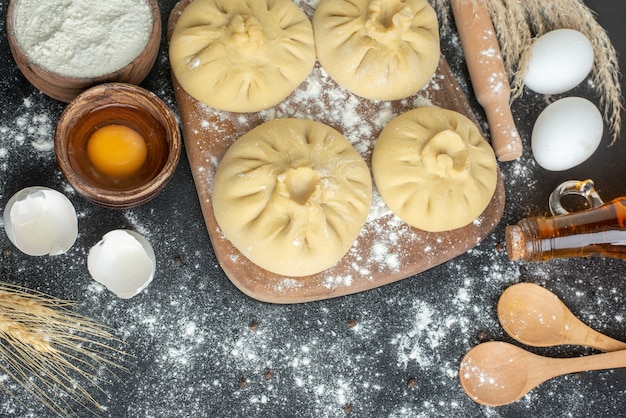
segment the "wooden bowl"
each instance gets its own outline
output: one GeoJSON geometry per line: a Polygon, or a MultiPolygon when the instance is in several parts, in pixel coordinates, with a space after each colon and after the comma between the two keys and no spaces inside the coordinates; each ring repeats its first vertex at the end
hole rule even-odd
{"type": "Polygon", "coordinates": [[[152,30],[145,48],[131,62],[115,71],[93,77],[74,77],[61,75],[43,67],[32,61],[20,45],[16,31],[16,22],[18,5],[20,0],[10,0],[7,13],[7,20],[6,24],[7,36],[11,52],[18,67],[27,80],[38,89],[47,95],[57,100],[68,103],[84,90],[96,85],[109,82],[120,82],[138,85],[143,81],[153,67],[159,51],[161,36],[161,17],[157,0],[147,0],[151,10],[152,20],[152,30]]]}
{"type": "Polygon", "coordinates": [[[182,142],[178,123],[171,109],[155,95],[147,90],[137,86],[125,83],[106,83],[90,88],[79,95],[64,109],[57,126],[54,138],[54,145],[57,161],[62,172],[74,189],[85,198],[99,205],[111,208],[128,208],[140,205],[155,197],[167,183],[173,174],[180,158],[182,142]],[[139,170],[131,176],[117,178],[103,174],[94,167],[87,154],[87,144],[92,134],[99,128],[110,124],[125,125],[137,131],[147,143],[147,158],[139,170]]]}

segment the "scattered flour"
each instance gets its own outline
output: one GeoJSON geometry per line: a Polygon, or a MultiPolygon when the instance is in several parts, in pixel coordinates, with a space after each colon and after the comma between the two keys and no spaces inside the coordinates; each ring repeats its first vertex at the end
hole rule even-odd
{"type": "MultiPolygon", "coordinates": [[[[495,304],[503,289],[519,280],[531,280],[556,290],[584,322],[619,339],[624,335],[623,297],[626,287],[619,273],[624,268],[620,261],[602,260],[525,265],[508,262],[502,250],[503,224],[478,246],[452,261],[400,282],[347,297],[297,305],[278,305],[259,302],[242,294],[225,276],[211,250],[188,167],[180,166],[176,193],[169,187],[151,203],[129,211],[113,211],[91,206],[72,191],[57,169],[50,144],[61,106],[39,94],[33,94],[11,109],[1,103],[0,138],[0,200],[5,203],[16,188],[40,181],[65,192],[78,207],[80,235],[68,255],[38,260],[17,253],[1,233],[0,271],[6,280],[79,301],[80,312],[107,324],[124,343],[122,349],[133,355],[126,364],[130,372],[94,394],[104,408],[100,416],[123,417],[216,416],[222,417],[269,416],[332,418],[359,417],[465,417],[554,416],[612,416],[624,410],[622,391],[626,380],[623,370],[566,376],[546,383],[519,402],[501,409],[478,406],[463,393],[458,381],[458,364],[466,351],[483,340],[507,338],[497,321],[495,304]],[[84,263],[87,250],[108,228],[128,227],[149,236],[160,264],[153,283],[138,297],[122,301],[88,277],[84,263]],[[44,180],[31,174],[43,170],[47,175],[44,180]],[[175,200],[185,193],[191,198],[183,202],[175,200]]],[[[507,222],[540,210],[544,202],[529,199],[528,191],[544,180],[527,154],[519,161],[501,166],[507,189],[507,222]]],[[[369,219],[385,219],[387,223],[371,225],[386,234],[385,245],[373,245],[371,256],[379,258],[387,270],[396,268],[397,241],[401,239],[400,222],[391,215],[380,199],[376,198],[369,219]]],[[[348,102],[344,121],[350,138],[360,150],[368,147],[367,135],[384,125],[396,113],[384,107],[366,126],[354,119],[354,103],[348,102]]],[[[0,393],[0,416],[43,417],[55,416],[22,391],[21,403],[0,393]]],[[[357,276],[373,275],[372,267],[356,262],[351,273],[327,277],[328,289],[352,284],[357,276]]],[[[540,351],[556,357],[590,353],[581,348],[563,347],[540,351]]],[[[301,282],[284,279],[280,284],[286,292],[298,287],[301,282]]],[[[6,373],[0,373],[0,383],[18,392],[6,373]]],[[[319,82],[303,87],[308,93],[325,91],[319,82]]],[[[173,106],[173,93],[165,88],[159,93],[173,106]]],[[[298,114],[284,108],[263,117],[298,114]]],[[[310,14],[318,1],[310,1],[305,9],[310,14]]],[[[422,247],[425,253],[435,251],[434,244],[422,247]]],[[[250,123],[248,116],[240,116],[238,123],[250,123]]],[[[433,80],[433,87],[442,85],[440,80],[433,80]]]]}

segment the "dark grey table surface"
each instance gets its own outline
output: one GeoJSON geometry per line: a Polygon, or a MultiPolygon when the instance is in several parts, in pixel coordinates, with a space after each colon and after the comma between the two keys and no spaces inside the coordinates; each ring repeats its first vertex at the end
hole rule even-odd
{"type": "MultiPolygon", "coordinates": [[[[576,168],[562,172],[547,172],[535,164],[530,153],[530,134],[534,120],[546,104],[545,98],[529,92],[514,104],[513,111],[526,148],[521,159],[501,165],[508,200],[501,224],[479,246],[454,260],[403,281],[358,294],[307,304],[273,305],[253,300],[236,289],[220,269],[208,238],[187,160],[184,152],[174,178],[156,199],[138,208],[119,211],[94,206],[77,195],[66,182],[56,164],[52,144],[54,129],[64,105],[38,92],[20,74],[10,54],[4,29],[7,1],[0,2],[0,208],[4,206],[11,195],[26,186],[43,185],[65,192],[79,213],[79,239],[66,255],[31,258],[15,249],[1,230],[0,279],[78,302],[78,311],[108,325],[126,344],[124,349],[134,356],[129,363],[129,373],[93,396],[104,406],[103,416],[119,417],[280,416],[309,417],[387,417],[476,416],[505,417],[534,416],[613,417],[626,415],[626,369],[582,373],[549,380],[517,403],[497,408],[480,407],[465,395],[458,382],[459,361],[470,348],[484,340],[509,340],[496,318],[496,301],[503,290],[519,281],[534,281],[557,293],[577,316],[594,328],[616,338],[626,340],[625,261],[605,259],[573,259],[537,264],[511,263],[502,249],[505,226],[527,216],[546,214],[548,193],[563,180],[593,178],[604,200],[626,194],[625,139],[608,148],[608,134],[592,158],[576,168]],[[90,279],[86,267],[86,252],[104,233],[117,228],[133,229],[145,235],[155,248],[158,264],[155,279],[143,293],[129,300],[120,300],[90,279]]],[[[620,0],[586,1],[609,34],[622,59],[626,54],[626,4],[620,0]]],[[[169,71],[165,36],[156,65],[143,85],[162,99],[177,112],[169,71]]],[[[24,406],[0,392],[0,416],[53,416],[44,407],[16,388],[24,406]]],[[[444,38],[444,52],[465,89],[468,80],[455,34],[444,38]]],[[[593,354],[593,350],[572,346],[529,351],[557,357],[593,354]]],[[[597,100],[588,82],[565,95],[581,95],[597,100]]],[[[164,23],[176,1],[172,0],[159,1],[164,23]]],[[[481,109],[473,109],[484,124],[481,109]]],[[[14,386],[0,374],[1,383],[14,386]]]]}

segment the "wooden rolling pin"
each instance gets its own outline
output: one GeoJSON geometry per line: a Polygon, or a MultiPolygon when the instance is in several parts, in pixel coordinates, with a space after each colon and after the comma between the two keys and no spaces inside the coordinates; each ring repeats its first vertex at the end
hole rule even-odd
{"type": "Polygon", "coordinates": [[[482,0],[450,0],[452,10],[461,42],[475,95],[478,101],[485,110],[491,136],[491,143],[498,161],[509,161],[519,158],[522,153],[522,143],[513,118],[510,107],[510,86],[507,73],[505,69],[495,30],[488,11],[485,7],[482,0]]]}

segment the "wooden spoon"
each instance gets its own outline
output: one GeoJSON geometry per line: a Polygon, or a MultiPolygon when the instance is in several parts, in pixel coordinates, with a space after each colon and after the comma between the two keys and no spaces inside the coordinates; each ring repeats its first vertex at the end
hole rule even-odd
{"type": "Polygon", "coordinates": [[[626,350],[626,343],[613,339],[594,330],[579,320],[554,293],[536,284],[530,283],[518,283],[505,290],[499,300],[497,308],[498,317],[502,326],[511,337],[527,345],[541,347],[569,344],[588,346],[603,351],[626,350]]]}
{"type": "Polygon", "coordinates": [[[536,355],[514,345],[504,342],[486,342],[478,345],[468,352],[461,363],[459,375],[461,385],[469,397],[476,402],[488,406],[499,406],[511,403],[519,399],[543,382],[557,376],[575,372],[626,367],[626,350],[572,358],[552,358],[536,355]]]}

